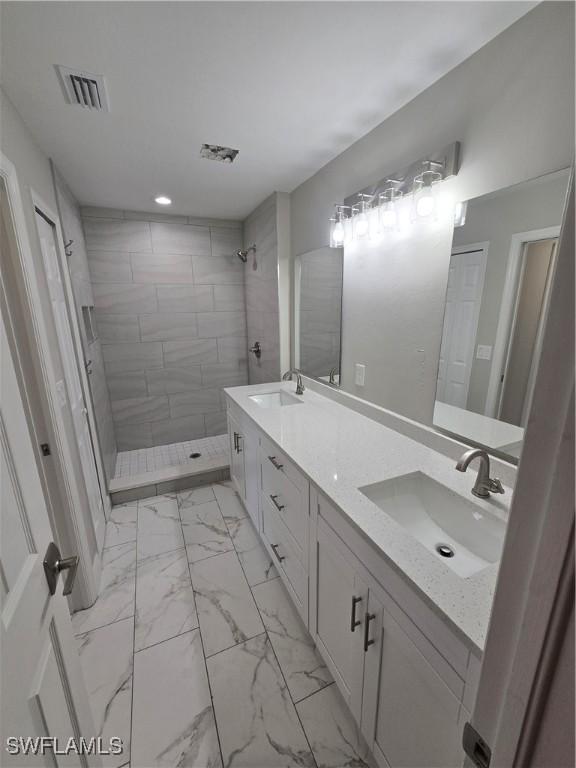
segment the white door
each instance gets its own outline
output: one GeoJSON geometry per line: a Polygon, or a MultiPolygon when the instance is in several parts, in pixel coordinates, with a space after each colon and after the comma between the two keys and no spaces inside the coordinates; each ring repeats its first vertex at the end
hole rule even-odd
{"type": "Polygon", "coordinates": [[[469,385],[476,342],[476,337],[486,266],[487,250],[486,246],[470,246],[466,249],[460,249],[453,251],[450,263],[441,349],[440,356],[436,400],[466,409],[469,385]]]}
{"type": "Polygon", "coordinates": [[[356,570],[354,557],[328,525],[319,516],[317,535],[317,572],[314,580],[316,591],[316,616],[312,618],[312,627],[315,640],[349,707],[358,722],[361,718],[364,654],[363,645],[366,613],[368,609],[368,589],[356,570]]]}
{"type": "Polygon", "coordinates": [[[67,305],[59,267],[54,228],[37,210],[36,219],[43,258],[45,271],[65,376],[65,386],[59,392],[61,405],[65,406],[67,400],[72,414],[77,444],[87,491],[93,528],[98,552],[102,552],[105,530],[105,518],[101,493],[97,473],[88,420],[88,413],[84,399],[79,375],[67,310],[67,305]]]}
{"type": "Polygon", "coordinates": [[[44,755],[10,754],[18,748],[18,738],[57,737],[59,747],[65,751],[69,738],[92,737],[95,731],[72,629],[66,598],[62,595],[63,571],[54,596],[50,595],[43,565],[44,557],[53,535],[49,523],[47,510],[3,320],[0,316],[0,351],[1,373],[0,427],[1,493],[0,580],[1,607],[0,635],[2,692],[0,709],[2,766],[94,766],[102,764],[96,756],[55,755],[48,749],[44,755]]]}

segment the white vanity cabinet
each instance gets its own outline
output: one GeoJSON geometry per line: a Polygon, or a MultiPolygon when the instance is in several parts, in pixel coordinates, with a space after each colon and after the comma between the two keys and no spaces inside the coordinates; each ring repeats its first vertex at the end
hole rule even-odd
{"type": "Polygon", "coordinates": [[[256,528],[260,531],[259,508],[259,432],[249,425],[247,420],[238,409],[228,408],[228,426],[230,461],[230,474],[236,490],[240,496],[256,528]]]}

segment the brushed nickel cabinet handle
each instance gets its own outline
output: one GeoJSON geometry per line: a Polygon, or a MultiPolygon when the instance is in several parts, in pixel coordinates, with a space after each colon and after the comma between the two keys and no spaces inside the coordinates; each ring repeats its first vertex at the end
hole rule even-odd
{"type": "Polygon", "coordinates": [[[279,463],[276,458],[275,456],[268,456],[268,458],[273,465],[277,470],[281,470],[283,468],[283,464],[279,463]]]}
{"type": "Polygon", "coordinates": [[[279,562],[281,562],[286,559],[286,557],[281,555],[279,555],[278,551],[279,545],[277,544],[271,544],[271,547],[275,555],[279,562]]]}
{"type": "Polygon", "coordinates": [[[355,631],[356,627],[360,626],[362,622],[356,619],[356,605],[362,602],[362,597],[353,596],[352,599],[351,613],[350,628],[351,632],[355,631]]]}
{"type": "Polygon", "coordinates": [[[370,622],[376,618],[376,614],[372,614],[366,613],[365,617],[364,640],[364,651],[367,652],[369,647],[375,643],[375,639],[369,639],[369,634],[370,622]]]}
{"type": "Polygon", "coordinates": [[[284,509],[286,505],[282,505],[278,503],[277,498],[278,500],[278,495],[270,495],[270,498],[279,512],[284,509]]]}

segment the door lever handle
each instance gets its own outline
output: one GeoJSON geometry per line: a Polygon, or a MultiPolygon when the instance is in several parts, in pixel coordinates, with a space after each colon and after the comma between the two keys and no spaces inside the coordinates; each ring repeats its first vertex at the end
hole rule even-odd
{"type": "Polygon", "coordinates": [[[51,542],[48,547],[44,558],[43,565],[50,595],[55,595],[59,575],[61,571],[68,570],[68,574],[64,586],[63,595],[66,596],[71,594],[74,584],[79,562],[79,556],[73,556],[66,558],[62,558],[59,549],[55,543],[51,542]]]}

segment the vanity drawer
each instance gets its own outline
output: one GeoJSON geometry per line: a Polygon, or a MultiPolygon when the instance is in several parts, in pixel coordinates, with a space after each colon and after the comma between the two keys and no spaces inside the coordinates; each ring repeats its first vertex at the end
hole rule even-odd
{"type": "Polygon", "coordinates": [[[280,476],[284,476],[294,484],[299,491],[307,497],[308,493],[308,482],[304,475],[300,472],[289,458],[270,441],[266,437],[262,436],[261,441],[261,449],[262,465],[269,464],[272,469],[280,476]]]}
{"type": "Polygon", "coordinates": [[[308,577],[305,567],[300,558],[299,548],[294,541],[290,533],[280,518],[278,512],[268,499],[262,498],[262,536],[273,555],[274,562],[288,589],[304,621],[308,626],[308,577]]]}
{"type": "Polygon", "coordinates": [[[276,510],[301,550],[300,559],[304,564],[308,543],[308,494],[301,491],[282,471],[278,471],[266,458],[262,463],[262,498],[275,506],[276,510]]]}

